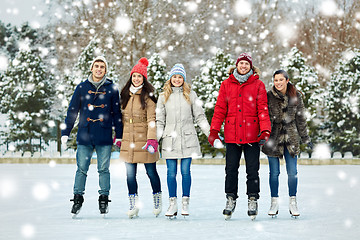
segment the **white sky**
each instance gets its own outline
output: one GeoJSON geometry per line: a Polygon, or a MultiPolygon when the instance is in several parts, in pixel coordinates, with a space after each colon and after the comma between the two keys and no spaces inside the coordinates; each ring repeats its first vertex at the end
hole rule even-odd
{"type": "Polygon", "coordinates": [[[47,8],[42,0],[0,0],[0,20],[6,24],[10,23],[13,25],[21,25],[23,22],[28,21],[32,27],[36,27],[40,25],[45,25],[46,23],[45,18],[41,17],[45,12],[47,8]]]}

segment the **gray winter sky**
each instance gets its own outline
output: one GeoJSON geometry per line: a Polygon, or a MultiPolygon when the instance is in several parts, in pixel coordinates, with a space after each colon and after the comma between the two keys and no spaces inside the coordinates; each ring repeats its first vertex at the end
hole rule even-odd
{"type": "Polygon", "coordinates": [[[22,24],[23,22],[28,21],[32,27],[36,27],[40,25],[41,26],[46,24],[45,18],[41,17],[46,11],[46,7],[43,0],[0,0],[0,20],[6,24],[10,23],[18,26],[22,24]]]}

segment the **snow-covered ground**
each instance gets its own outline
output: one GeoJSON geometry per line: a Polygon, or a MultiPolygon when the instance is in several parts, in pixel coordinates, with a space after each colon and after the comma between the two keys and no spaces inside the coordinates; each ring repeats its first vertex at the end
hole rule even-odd
{"type": "MultiPolygon", "coordinates": [[[[164,216],[167,206],[166,165],[157,165],[162,182],[163,198],[163,214],[156,219],[152,213],[152,200],[150,184],[142,166],[138,170],[139,193],[143,206],[137,219],[128,219],[126,213],[128,206],[127,191],[124,166],[120,164],[112,164],[111,170],[112,180],[110,211],[105,220],[98,212],[98,179],[95,165],[92,165],[89,172],[84,204],[81,212],[76,219],[72,219],[70,213],[73,181],[76,165],[36,164],[0,164],[0,239],[74,239],[97,240],[124,239],[253,239],[357,239],[360,233],[360,189],[359,178],[360,166],[299,166],[298,204],[301,215],[297,220],[289,216],[285,167],[281,168],[282,172],[280,180],[280,211],[277,218],[270,218],[267,214],[270,202],[268,182],[268,165],[261,165],[261,197],[259,201],[259,214],[256,220],[252,222],[247,215],[247,203],[245,193],[245,170],[243,165],[240,169],[239,197],[236,210],[230,221],[225,221],[222,215],[222,210],[225,205],[224,182],[224,165],[192,165],[193,178],[190,205],[190,217],[186,219],[179,217],[173,220],[168,220],[164,216]]],[[[181,197],[181,185],[178,181],[178,192],[181,197]]]]}

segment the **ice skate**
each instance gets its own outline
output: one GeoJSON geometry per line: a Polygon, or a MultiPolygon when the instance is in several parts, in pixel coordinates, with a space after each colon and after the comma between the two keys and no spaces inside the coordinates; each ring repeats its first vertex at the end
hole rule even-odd
{"type": "Polygon", "coordinates": [[[75,218],[79,213],[82,207],[82,205],[84,201],[84,200],[83,196],[79,194],[75,194],[73,199],[71,199],[69,200],[74,202],[74,203],[72,207],[71,213],[74,215],[71,217],[75,218]]]}
{"type": "Polygon", "coordinates": [[[107,195],[100,195],[98,200],[99,204],[99,210],[101,215],[102,213],[105,218],[105,214],[107,214],[109,210],[108,207],[108,202],[111,202],[111,200],[109,200],[107,195]]]}
{"type": "Polygon", "coordinates": [[[181,215],[185,217],[188,216],[189,216],[189,197],[185,196],[183,197],[182,198],[182,210],[181,215]]]}
{"type": "Polygon", "coordinates": [[[223,214],[225,218],[225,220],[229,220],[231,217],[233,212],[234,212],[236,205],[236,200],[232,197],[234,196],[227,196],[226,206],[224,210],[223,209],[223,214]]]}
{"type": "Polygon", "coordinates": [[[153,212],[156,217],[161,213],[162,209],[162,193],[160,192],[153,194],[153,198],[154,204],[153,212]]]}
{"type": "Polygon", "coordinates": [[[248,217],[249,215],[252,221],[254,221],[255,220],[258,213],[258,206],[257,199],[254,197],[250,197],[248,200],[248,217]]]}
{"type": "Polygon", "coordinates": [[[301,215],[300,214],[297,206],[296,196],[291,196],[289,199],[289,211],[291,215],[291,216],[296,218],[301,215]]]}
{"type": "Polygon", "coordinates": [[[167,217],[170,219],[176,218],[178,209],[177,204],[177,199],[176,197],[172,197],[168,199],[170,204],[168,209],[165,215],[167,217]]]}
{"type": "Polygon", "coordinates": [[[137,206],[138,199],[138,195],[136,194],[130,194],[129,196],[129,200],[130,204],[129,209],[127,213],[127,214],[130,219],[134,218],[138,216],[139,208],[137,206]]]}
{"type": "Polygon", "coordinates": [[[279,208],[278,197],[272,197],[271,200],[271,205],[269,210],[268,213],[269,216],[276,217],[278,213],[279,208]]]}

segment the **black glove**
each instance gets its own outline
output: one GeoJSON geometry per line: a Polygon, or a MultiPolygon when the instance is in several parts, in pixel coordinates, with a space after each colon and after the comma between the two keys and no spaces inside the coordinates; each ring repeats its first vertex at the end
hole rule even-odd
{"type": "Polygon", "coordinates": [[[313,143],[311,141],[307,143],[307,145],[309,149],[313,149],[313,143]]]}

